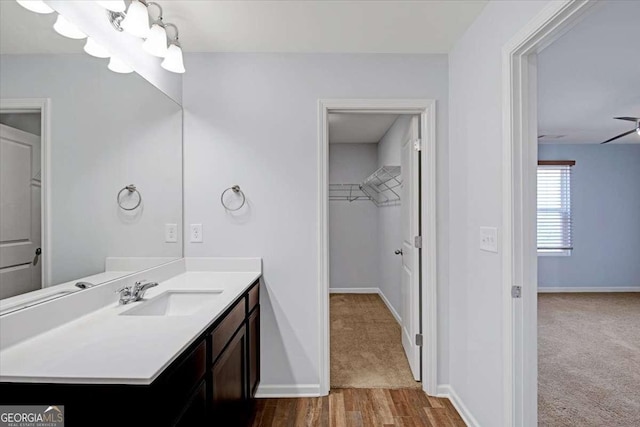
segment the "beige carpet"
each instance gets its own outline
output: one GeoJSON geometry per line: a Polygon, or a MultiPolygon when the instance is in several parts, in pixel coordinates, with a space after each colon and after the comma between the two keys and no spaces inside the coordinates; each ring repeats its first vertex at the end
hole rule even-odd
{"type": "Polygon", "coordinates": [[[540,294],[538,312],[539,398],[539,426],[594,426],[603,427],[640,426],[640,293],[590,294],[540,294]]]}
{"type": "Polygon", "coordinates": [[[330,294],[330,312],[331,324],[330,337],[331,343],[330,348],[331,388],[420,388],[422,384],[413,379],[401,342],[401,331],[399,325],[378,294],[330,294]]]}

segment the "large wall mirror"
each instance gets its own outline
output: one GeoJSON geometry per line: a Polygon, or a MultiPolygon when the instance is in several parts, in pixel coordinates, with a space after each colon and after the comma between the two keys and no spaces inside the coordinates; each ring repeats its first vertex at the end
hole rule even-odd
{"type": "Polygon", "coordinates": [[[12,1],[1,1],[0,9],[0,315],[62,296],[182,257],[182,107],[136,73],[117,73],[106,68],[109,60],[96,58],[83,52],[86,41],[62,37],[53,30],[56,14],[42,15],[31,13],[12,1]]]}

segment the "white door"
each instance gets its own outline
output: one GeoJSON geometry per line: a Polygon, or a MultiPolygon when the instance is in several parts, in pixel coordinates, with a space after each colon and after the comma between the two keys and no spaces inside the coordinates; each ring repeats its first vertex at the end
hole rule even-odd
{"type": "Polygon", "coordinates": [[[41,150],[40,137],[5,125],[0,124],[0,299],[9,297],[42,288],[42,258],[35,253],[41,249],[41,150]]]}
{"type": "Polygon", "coordinates": [[[421,347],[416,344],[416,335],[420,333],[420,251],[415,244],[415,238],[420,235],[419,211],[420,207],[419,168],[419,152],[415,148],[415,143],[419,137],[419,117],[413,117],[411,123],[411,131],[402,146],[401,159],[401,172],[403,181],[401,195],[402,258],[401,298],[402,340],[403,347],[409,362],[414,378],[420,381],[421,369],[421,347]]]}

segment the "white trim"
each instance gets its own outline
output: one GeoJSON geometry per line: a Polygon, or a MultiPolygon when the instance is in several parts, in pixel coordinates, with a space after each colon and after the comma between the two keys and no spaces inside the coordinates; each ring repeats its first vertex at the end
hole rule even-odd
{"type": "Polygon", "coordinates": [[[425,344],[422,349],[422,378],[423,390],[432,396],[437,392],[437,312],[436,187],[436,101],[427,99],[322,99],[318,101],[318,285],[320,391],[321,395],[327,395],[330,389],[329,364],[329,294],[328,200],[328,112],[338,110],[345,112],[401,112],[407,114],[420,114],[420,120],[422,144],[421,156],[422,162],[422,215],[421,219],[423,240],[422,259],[422,332],[425,344]]]}
{"type": "Polygon", "coordinates": [[[330,288],[329,291],[330,294],[379,294],[381,290],[377,287],[353,287],[351,288],[330,288]]]}
{"type": "Polygon", "coordinates": [[[468,427],[479,427],[480,425],[457,394],[450,384],[444,384],[437,387],[437,397],[444,398],[448,398],[457,411],[460,416],[468,427]]]}
{"type": "Polygon", "coordinates": [[[320,390],[320,384],[306,384],[284,385],[265,385],[259,384],[256,393],[256,398],[290,398],[313,397],[317,397],[321,395],[320,390]]]}
{"type": "Polygon", "coordinates": [[[390,302],[380,288],[379,290],[378,288],[378,294],[389,310],[398,323],[401,324],[401,318],[399,314],[391,304],[390,302]]]}
{"type": "Polygon", "coordinates": [[[591,287],[587,286],[577,287],[557,287],[546,285],[538,285],[538,293],[605,293],[628,292],[640,292],[640,285],[636,286],[618,287],[591,287]]]}
{"type": "Polygon", "coordinates": [[[41,166],[42,170],[41,191],[41,209],[42,213],[41,220],[41,244],[45,256],[42,257],[42,288],[52,285],[52,265],[51,261],[52,247],[51,205],[52,201],[51,196],[51,140],[51,100],[48,98],[28,98],[12,99],[8,98],[6,99],[0,99],[0,112],[22,113],[33,112],[39,112],[41,116],[41,166]]]}
{"type": "Polygon", "coordinates": [[[551,2],[504,46],[502,54],[503,112],[503,225],[503,386],[504,403],[503,426],[537,426],[537,291],[536,207],[537,138],[536,54],[549,45],[568,30],[597,0],[563,0],[551,2]],[[515,285],[522,286],[522,298],[512,300],[510,288],[515,285]]]}

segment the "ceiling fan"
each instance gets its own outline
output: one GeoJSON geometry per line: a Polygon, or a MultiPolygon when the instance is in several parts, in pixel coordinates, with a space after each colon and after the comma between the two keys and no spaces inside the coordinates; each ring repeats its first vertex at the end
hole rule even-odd
{"type": "Polygon", "coordinates": [[[636,132],[639,136],[640,134],[640,118],[634,117],[614,117],[614,119],[623,120],[628,121],[635,122],[635,128],[631,130],[618,135],[603,142],[600,144],[605,144],[633,133],[636,132]]]}

